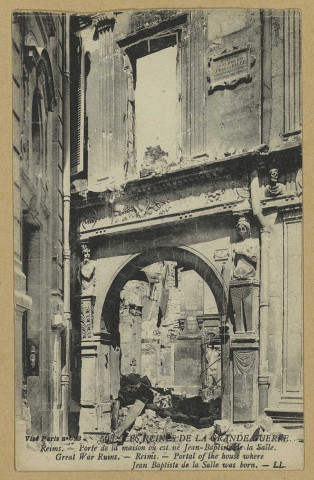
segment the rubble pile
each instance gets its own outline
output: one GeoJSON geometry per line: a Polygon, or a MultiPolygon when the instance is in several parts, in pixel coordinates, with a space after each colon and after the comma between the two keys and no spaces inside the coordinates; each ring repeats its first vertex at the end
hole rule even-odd
{"type": "Polygon", "coordinates": [[[162,404],[163,408],[155,408],[157,414],[162,418],[166,418],[168,417],[175,422],[179,422],[185,424],[190,425],[196,428],[201,428],[213,426],[215,420],[220,419],[221,403],[221,399],[217,398],[208,402],[204,402],[200,396],[198,396],[187,398],[177,395],[171,395],[171,405],[168,400],[169,406],[165,407],[165,402],[162,404]]]}
{"type": "MultiPolygon", "coordinates": [[[[191,425],[173,421],[169,416],[162,418],[156,411],[147,408],[136,420],[133,425],[129,433],[131,435],[141,433],[142,435],[153,436],[158,435],[165,436],[166,439],[170,439],[175,437],[178,433],[193,434],[198,430],[191,425]]],[[[128,411],[123,413],[127,415],[128,411]]]]}
{"type": "Polygon", "coordinates": [[[183,396],[171,394],[171,390],[166,390],[159,388],[152,388],[149,379],[135,374],[130,374],[121,378],[121,385],[119,396],[121,408],[119,414],[119,424],[121,425],[131,412],[131,407],[139,397],[143,403],[144,410],[133,422],[132,430],[142,430],[153,433],[171,436],[171,431],[195,430],[213,426],[214,422],[220,418],[221,406],[221,399],[217,398],[205,403],[200,396],[186,398],[183,396]]]}
{"type": "MultiPolygon", "coordinates": [[[[220,420],[221,412],[221,396],[206,402],[199,396],[187,398],[182,395],[175,395],[171,391],[152,387],[148,378],[133,374],[121,378],[119,422],[120,426],[127,419],[132,417],[132,409],[137,399],[141,398],[143,407],[138,416],[133,418],[124,434],[124,439],[129,435],[161,436],[169,440],[176,437],[180,433],[195,437],[200,434],[209,435],[211,440],[215,442],[222,442],[227,449],[234,450],[239,448],[239,443],[233,440],[238,435],[245,435],[248,441],[257,442],[261,435],[275,435],[278,442],[286,441],[287,431],[279,425],[273,423],[271,418],[265,415],[259,417],[258,421],[246,424],[233,424],[226,420],[220,420]]],[[[301,431],[289,432],[289,441],[302,441],[301,431]]]]}
{"type": "MultiPolygon", "coordinates": [[[[144,388],[147,395],[147,393],[151,387],[151,383],[146,376],[142,377],[137,374],[130,374],[125,376],[121,376],[119,396],[120,402],[122,407],[127,407],[125,406],[133,405],[135,401],[138,396],[139,388],[144,388]]],[[[153,398],[153,392],[149,396],[152,402],[153,398]]]]}
{"type": "MultiPolygon", "coordinates": [[[[137,435],[141,434],[143,437],[160,436],[168,440],[175,439],[181,434],[186,435],[190,435],[193,440],[205,437],[206,435],[207,440],[222,445],[224,449],[237,453],[242,442],[241,438],[245,438],[250,442],[259,442],[266,438],[276,438],[276,442],[291,442],[297,445],[303,442],[303,432],[299,429],[294,431],[288,431],[281,426],[273,423],[269,417],[262,417],[254,423],[242,424],[237,425],[225,420],[215,420],[211,427],[197,428],[191,425],[173,421],[169,416],[162,418],[154,410],[146,409],[136,420],[127,436],[137,435]]],[[[123,416],[128,414],[128,408],[124,408],[123,416]]]]}

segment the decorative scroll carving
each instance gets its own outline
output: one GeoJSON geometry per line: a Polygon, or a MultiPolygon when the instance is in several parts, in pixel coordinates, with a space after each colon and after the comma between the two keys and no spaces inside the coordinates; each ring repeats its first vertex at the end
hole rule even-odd
{"type": "Polygon", "coordinates": [[[250,71],[255,62],[255,57],[250,52],[250,48],[248,47],[242,48],[234,47],[231,49],[226,49],[218,55],[215,56],[209,59],[208,66],[209,66],[207,79],[209,83],[209,93],[213,93],[216,89],[231,88],[242,82],[249,82],[251,79],[250,71]]]}
{"type": "Polygon", "coordinates": [[[232,278],[234,280],[242,280],[255,279],[256,275],[256,270],[258,258],[258,244],[256,239],[250,239],[251,233],[250,224],[246,218],[242,217],[238,220],[236,228],[239,241],[234,245],[233,250],[232,257],[234,264],[234,268],[232,278]]]}
{"type": "Polygon", "coordinates": [[[284,192],[285,187],[283,184],[278,182],[279,173],[277,168],[272,168],[269,172],[269,184],[266,186],[265,191],[265,196],[275,197],[283,194],[284,192]]]}
{"type": "Polygon", "coordinates": [[[224,187],[219,189],[218,186],[222,184],[222,180],[217,180],[213,182],[213,186],[215,190],[207,192],[205,195],[208,204],[214,205],[215,204],[221,204],[233,202],[240,202],[245,199],[250,197],[250,192],[248,186],[247,180],[239,179],[233,181],[229,179],[224,179],[223,183],[224,187]]]}
{"type": "Polygon", "coordinates": [[[89,209],[84,212],[84,216],[83,216],[81,224],[83,229],[92,228],[93,228],[96,223],[97,219],[97,213],[95,209],[89,209]]]}
{"type": "Polygon", "coordinates": [[[95,275],[96,267],[96,262],[90,259],[90,249],[86,243],[81,246],[84,259],[80,264],[78,274],[78,278],[81,288],[81,295],[93,295],[95,286],[96,279],[95,275]]]}
{"type": "Polygon", "coordinates": [[[244,198],[250,198],[250,190],[247,184],[247,182],[243,181],[238,183],[240,183],[240,185],[236,186],[236,191],[239,197],[244,198]]]}
{"type": "Polygon", "coordinates": [[[81,301],[81,339],[84,340],[92,338],[93,326],[93,318],[94,312],[93,297],[89,298],[88,298],[81,301]]]}
{"type": "Polygon", "coordinates": [[[156,214],[162,215],[166,213],[170,209],[170,204],[169,200],[167,200],[152,202],[147,198],[141,201],[136,204],[131,205],[126,205],[118,204],[114,205],[112,223],[117,223],[134,219],[139,219],[156,214]]]}
{"type": "Polygon", "coordinates": [[[213,193],[209,192],[205,195],[208,201],[208,202],[213,203],[217,203],[217,202],[220,198],[224,192],[224,190],[219,190],[221,189],[214,191],[213,193]]]}
{"type": "Polygon", "coordinates": [[[91,230],[102,229],[118,225],[122,225],[127,222],[137,222],[143,219],[148,220],[157,219],[162,216],[171,215],[186,215],[189,211],[189,216],[193,216],[193,211],[212,208],[230,209],[235,208],[240,204],[244,204],[242,211],[248,210],[250,206],[248,201],[250,197],[247,175],[240,171],[234,172],[217,170],[207,173],[197,190],[191,189],[189,177],[181,179],[168,179],[167,188],[162,183],[157,191],[158,182],[154,188],[148,185],[145,191],[139,189],[135,190],[125,188],[124,193],[115,194],[111,197],[105,192],[97,196],[98,205],[93,208],[91,205],[81,210],[80,231],[82,235],[91,230]],[[88,214],[84,215],[84,209],[88,210],[88,214]]]}

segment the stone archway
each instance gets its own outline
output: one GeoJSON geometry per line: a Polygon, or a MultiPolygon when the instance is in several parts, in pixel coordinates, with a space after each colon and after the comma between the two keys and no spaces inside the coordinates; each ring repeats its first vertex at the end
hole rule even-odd
{"type": "MultiPolygon", "coordinates": [[[[81,381],[82,387],[80,425],[80,432],[95,431],[108,433],[110,430],[111,402],[116,396],[119,388],[120,376],[119,319],[120,291],[127,282],[139,278],[139,272],[149,265],[162,261],[172,261],[189,270],[194,270],[210,288],[216,301],[220,319],[222,378],[222,417],[227,419],[230,415],[230,375],[229,340],[226,334],[226,320],[228,297],[228,288],[212,262],[199,252],[189,247],[169,246],[171,247],[160,247],[153,250],[146,250],[140,253],[121,260],[119,266],[106,282],[105,289],[102,293],[103,304],[100,316],[99,307],[93,316],[94,304],[99,300],[94,296],[89,298],[81,297],[82,312],[85,312],[85,324],[88,319],[90,326],[90,332],[82,341],[82,370],[81,381]]],[[[97,284],[101,281],[97,274],[97,284]]]]}
{"type": "Polygon", "coordinates": [[[195,270],[210,287],[212,289],[220,315],[225,315],[227,306],[228,296],[228,288],[218,271],[212,262],[203,255],[190,247],[162,247],[152,250],[147,250],[131,257],[117,270],[111,279],[109,287],[107,291],[103,309],[103,317],[106,323],[106,315],[112,315],[116,309],[120,291],[127,281],[135,279],[138,271],[151,264],[160,261],[174,261],[188,269],[195,270]]]}

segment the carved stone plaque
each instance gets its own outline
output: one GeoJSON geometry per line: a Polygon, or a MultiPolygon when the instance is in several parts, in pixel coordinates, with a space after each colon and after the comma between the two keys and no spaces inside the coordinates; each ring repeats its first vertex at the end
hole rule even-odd
{"type": "Polygon", "coordinates": [[[234,422],[241,421],[251,422],[255,420],[255,405],[253,400],[254,380],[256,365],[256,351],[235,351],[233,356],[234,364],[234,376],[233,385],[234,383],[233,418],[234,422]]]}
{"type": "Polygon", "coordinates": [[[227,248],[223,249],[219,249],[215,250],[214,255],[214,260],[217,261],[227,261],[230,255],[230,253],[229,249],[225,249],[227,248]]]}
{"type": "Polygon", "coordinates": [[[241,49],[237,48],[230,50],[228,49],[217,55],[209,59],[208,67],[209,66],[207,81],[209,82],[209,93],[211,93],[215,90],[234,86],[239,83],[244,81],[248,81],[251,79],[250,70],[254,63],[254,59],[250,54],[249,46],[241,49]]]}

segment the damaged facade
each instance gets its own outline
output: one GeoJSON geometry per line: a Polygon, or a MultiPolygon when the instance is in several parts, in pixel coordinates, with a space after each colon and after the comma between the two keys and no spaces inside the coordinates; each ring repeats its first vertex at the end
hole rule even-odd
{"type": "MultiPolygon", "coordinates": [[[[63,34],[50,33],[50,51],[42,38],[28,47],[26,29],[20,31],[23,41],[19,59],[26,73],[29,51],[51,56],[51,73],[46,82],[54,81],[55,96],[48,114],[48,124],[59,118],[62,135],[50,138],[48,152],[56,144],[49,163],[51,183],[55,182],[59,171],[65,187],[71,190],[71,219],[68,215],[69,194],[57,188],[51,192],[52,212],[45,213],[51,232],[51,249],[59,244],[64,257],[59,263],[65,281],[63,289],[48,284],[44,294],[59,298],[45,303],[51,308],[38,314],[51,342],[46,344],[42,333],[38,338],[39,353],[50,372],[60,372],[45,382],[40,363],[38,377],[21,376],[17,397],[24,386],[27,406],[34,402],[31,384],[35,377],[46,393],[49,413],[57,411],[62,420],[47,420],[49,432],[63,434],[110,433],[114,408],[119,395],[121,376],[133,374],[148,377],[152,387],[190,398],[197,395],[205,402],[221,400],[220,417],[235,423],[255,422],[261,413],[288,427],[300,425],[303,419],[302,348],[302,198],[300,41],[300,12],[295,10],[214,10],[123,12],[77,16],[48,16],[53,25],[60,23],[63,34]],[[65,207],[57,215],[61,223],[52,223],[59,191],[65,207]],[[59,68],[57,52],[64,47],[64,57],[59,68]],[[70,287],[68,240],[71,248],[71,293],[70,287]],[[56,86],[61,71],[64,92],[56,86]],[[65,393],[58,400],[54,389],[65,393]]],[[[36,139],[32,138],[33,150],[19,146],[20,183],[25,182],[24,160],[36,162],[36,139]]],[[[20,96],[20,119],[27,110],[21,99],[30,101],[29,78],[22,75],[24,88],[20,96]]],[[[27,202],[16,215],[18,225],[31,208],[27,202]]],[[[31,320],[24,333],[17,331],[17,338],[32,338],[31,320]]],[[[16,284],[22,295],[32,298],[34,292],[16,284]]],[[[31,299],[24,309],[33,318],[31,299]]]]}

